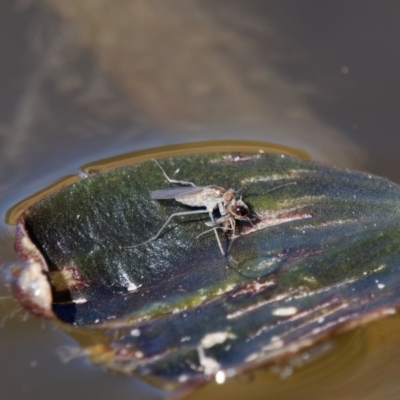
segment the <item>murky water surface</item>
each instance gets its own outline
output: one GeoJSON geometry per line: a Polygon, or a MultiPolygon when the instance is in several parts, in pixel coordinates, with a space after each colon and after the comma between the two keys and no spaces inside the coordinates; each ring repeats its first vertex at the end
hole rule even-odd
{"type": "MultiPolygon", "coordinates": [[[[69,175],[71,179],[82,168],[98,168],[97,160],[161,146],[208,140],[259,140],[302,149],[318,160],[369,171],[400,182],[399,158],[398,75],[400,56],[398,48],[400,5],[388,1],[370,5],[360,1],[325,4],[318,1],[273,3],[255,0],[245,2],[185,1],[153,3],[147,0],[115,1],[19,0],[0,4],[0,85],[0,211],[2,216],[0,250],[0,322],[2,398],[61,399],[81,398],[83,392],[99,399],[154,399],[163,397],[164,393],[134,378],[108,374],[79,358],[65,364],[60,361],[59,349],[75,346],[74,342],[52,324],[28,316],[12,299],[7,283],[8,270],[18,261],[13,250],[13,223],[18,210],[7,214],[8,210],[31,195],[69,175]]],[[[400,345],[400,317],[394,316],[349,333],[332,342],[332,348],[313,361],[291,372],[286,364],[279,371],[261,370],[219,386],[211,384],[190,395],[194,400],[227,395],[231,398],[320,399],[398,399],[400,392],[398,376],[400,345]]]]}

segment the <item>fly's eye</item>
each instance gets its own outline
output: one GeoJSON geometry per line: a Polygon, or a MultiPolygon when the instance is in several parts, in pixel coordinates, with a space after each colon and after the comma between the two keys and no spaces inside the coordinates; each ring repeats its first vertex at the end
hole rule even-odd
{"type": "Polygon", "coordinates": [[[240,216],[244,216],[248,215],[248,211],[249,212],[247,208],[243,206],[236,206],[234,210],[234,212],[235,214],[240,216]]]}

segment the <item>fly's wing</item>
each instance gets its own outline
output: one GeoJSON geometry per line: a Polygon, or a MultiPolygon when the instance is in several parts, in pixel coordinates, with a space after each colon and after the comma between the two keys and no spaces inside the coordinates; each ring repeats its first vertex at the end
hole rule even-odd
{"type": "Polygon", "coordinates": [[[175,199],[177,198],[196,195],[200,193],[204,190],[204,187],[198,186],[193,187],[192,185],[188,187],[182,187],[166,188],[157,190],[150,193],[150,197],[153,199],[175,199]]]}

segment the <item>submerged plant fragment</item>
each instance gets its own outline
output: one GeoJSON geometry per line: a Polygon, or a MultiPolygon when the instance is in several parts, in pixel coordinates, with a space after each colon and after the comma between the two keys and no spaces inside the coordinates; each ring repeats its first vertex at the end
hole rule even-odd
{"type": "Polygon", "coordinates": [[[251,154],[239,155],[210,154],[160,160],[160,165],[175,178],[194,182],[199,186],[216,185],[225,188],[240,189],[243,200],[250,208],[252,219],[237,221],[235,230],[217,231],[226,254],[222,256],[213,233],[201,234],[210,229],[208,213],[176,216],[156,239],[141,246],[135,246],[155,235],[171,214],[194,210],[174,200],[154,200],[149,192],[174,185],[167,182],[155,163],[151,161],[106,172],[79,181],[37,202],[23,213],[17,226],[16,249],[27,265],[15,272],[14,293],[22,304],[35,314],[57,319],[78,341],[86,330],[93,333],[91,341],[86,334],[82,345],[93,361],[124,372],[148,376],[176,386],[203,382],[213,376],[221,383],[225,378],[255,367],[287,358],[333,334],[395,312],[400,304],[400,187],[382,178],[276,154],[251,154]]]}

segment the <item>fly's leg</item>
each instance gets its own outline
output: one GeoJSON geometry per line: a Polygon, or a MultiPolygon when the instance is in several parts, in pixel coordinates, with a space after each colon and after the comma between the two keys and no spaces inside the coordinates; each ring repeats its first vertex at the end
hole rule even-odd
{"type": "Polygon", "coordinates": [[[196,238],[197,239],[202,236],[212,231],[214,231],[218,229],[223,229],[223,227],[217,226],[219,227],[215,227],[207,230],[197,235],[196,238]]]}
{"type": "Polygon", "coordinates": [[[212,227],[212,228],[201,233],[197,236],[196,235],[196,239],[203,235],[212,231],[214,231],[218,245],[222,255],[225,256],[225,253],[222,247],[222,245],[219,237],[217,231],[217,229],[223,229],[225,232],[226,228],[221,226],[217,226],[218,224],[218,219],[216,223],[213,217],[212,211],[209,211],[210,219],[212,220],[209,222],[205,222],[206,226],[212,227]]]}
{"type": "Polygon", "coordinates": [[[213,230],[214,230],[218,245],[221,252],[222,256],[225,256],[225,252],[223,250],[222,245],[219,238],[217,231],[217,227],[213,228],[213,230]]]}
{"type": "Polygon", "coordinates": [[[196,239],[205,234],[209,232],[214,231],[215,233],[216,238],[220,251],[223,257],[224,255],[225,257],[225,253],[222,247],[222,245],[219,237],[217,232],[217,228],[218,229],[222,227],[215,227],[213,228],[208,230],[204,232],[203,232],[197,236],[196,235],[196,239]]]}
{"type": "Polygon", "coordinates": [[[216,226],[216,224],[213,215],[213,210],[208,210],[211,221],[213,227],[212,230],[214,230],[214,231],[219,248],[221,252],[222,256],[225,256],[225,252],[223,250],[222,245],[219,238],[217,230],[220,227],[216,226]]]}
{"type": "Polygon", "coordinates": [[[224,227],[224,232],[226,232],[228,230],[232,230],[233,234],[230,237],[230,243],[228,248],[228,252],[229,252],[232,246],[233,242],[237,237],[235,234],[236,222],[234,218],[230,218],[226,223],[224,227]],[[227,228],[227,225],[229,221],[230,227],[231,228],[227,228]]]}
{"type": "MultiPolygon", "coordinates": [[[[205,231],[196,236],[196,240],[197,239],[201,236],[210,232],[214,230],[215,232],[217,229],[221,229],[225,232],[229,230],[232,230],[232,228],[228,228],[224,226],[225,227],[221,226],[215,226],[215,227],[205,231]]],[[[212,225],[207,225],[207,224],[205,225],[210,226],[212,225]]]]}
{"type": "Polygon", "coordinates": [[[177,216],[189,215],[193,214],[208,213],[208,210],[196,210],[194,211],[177,212],[172,214],[171,214],[163,225],[155,235],[149,239],[139,244],[133,246],[129,246],[128,248],[132,248],[144,245],[153,241],[157,239],[168,224],[171,220],[173,218],[177,216]]]}
{"type": "Polygon", "coordinates": [[[246,220],[250,223],[253,228],[254,226],[254,225],[249,217],[247,217],[246,220]]]}
{"type": "Polygon", "coordinates": [[[147,240],[139,244],[131,246],[126,247],[129,248],[133,248],[141,246],[151,242],[157,239],[168,224],[174,217],[179,216],[204,213],[209,213],[211,220],[212,226],[214,226],[211,230],[214,230],[216,237],[218,245],[220,249],[222,255],[225,255],[218,235],[216,230],[222,227],[215,227],[215,226],[215,222],[211,211],[206,210],[197,210],[193,211],[179,212],[171,214],[163,225],[155,235],[147,240]]]}
{"type": "Polygon", "coordinates": [[[171,179],[166,173],[159,163],[154,159],[152,159],[160,169],[167,180],[167,181],[171,183],[175,183],[185,185],[190,185],[196,187],[196,186],[193,182],[177,180],[171,179]]]}

